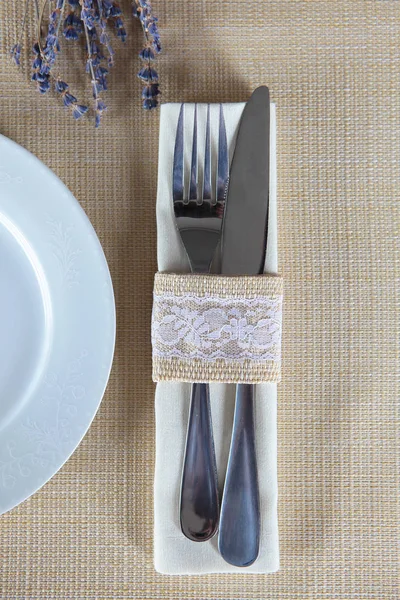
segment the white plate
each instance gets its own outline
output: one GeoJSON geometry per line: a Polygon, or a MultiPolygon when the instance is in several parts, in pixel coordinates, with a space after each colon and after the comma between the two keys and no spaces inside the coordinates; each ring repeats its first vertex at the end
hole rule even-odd
{"type": "Polygon", "coordinates": [[[11,509],[36,491],[57,472],[78,445],[88,428],[100,404],[108,379],[113,358],[115,335],[115,305],[109,270],[100,244],[88,219],[76,200],[59,179],[34,156],[7,138],[0,136],[0,514],[11,509]]]}

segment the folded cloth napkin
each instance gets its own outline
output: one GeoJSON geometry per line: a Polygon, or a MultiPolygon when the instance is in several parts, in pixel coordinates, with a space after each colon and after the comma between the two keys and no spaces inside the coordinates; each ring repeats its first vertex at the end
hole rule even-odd
{"type": "MultiPolygon", "coordinates": [[[[251,573],[271,573],[279,569],[279,554],[277,512],[277,389],[274,383],[257,385],[255,397],[255,429],[260,491],[261,519],[261,541],[259,558],[252,566],[245,568],[234,567],[223,560],[218,551],[218,536],[207,542],[197,543],[186,539],[181,531],[179,514],[180,490],[190,399],[191,385],[187,383],[159,382],[156,389],[155,403],[156,423],[156,459],[154,495],[154,539],[155,567],[158,572],[166,574],[200,574],[230,572],[251,573]]],[[[190,272],[190,267],[175,224],[172,197],[172,169],[175,137],[180,104],[164,104],[161,108],[157,208],[158,271],[181,273],[190,272]]],[[[219,482],[222,491],[228,457],[234,409],[235,385],[213,384],[209,387],[219,482]]],[[[277,274],[276,167],[275,106],[271,104],[271,130],[270,205],[265,272],[277,274]]],[[[240,119],[245,103],[223,104],[229,149],[232,156],[240,119]]],[[[198,104],[198,149],[203,148],[207,105],[198,104]]],[[[212,148],[216,153],[218,134],[218,105],[211,105],[211,128],[212,148]]],[[[193,130],[194,104],[185,104],[185,139],[189,140],[193,130]]],[[[190,148],[186,148],[186,164],[190,165],[190,148]]]]}

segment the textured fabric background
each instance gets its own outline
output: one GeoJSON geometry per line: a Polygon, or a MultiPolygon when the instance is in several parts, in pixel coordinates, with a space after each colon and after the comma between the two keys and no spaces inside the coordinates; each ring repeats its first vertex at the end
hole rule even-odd
{"type": "MultiPolygon", "coordinates": [[[[156,263],[155,208],[158,131],[158,116],[140,111],[137,52],[142,41],[136,23],[129,25],[129,38],[110,77],[109,111],[99,132],[87,122],[74,123],[54,97],[40,98],[30,82],[26,65],[20,73],[6,56],[15,39],[16,21],[21,19],[23,1],[3,0],[0,4],[1,51],[0,74],[0,131],[33,152],[63,179],[87,211],[103,244],[114,280],[118,317],[118,335],[113,373],[101,409],[83,443],[57,476],[36,495],[0,519],[0,594],[2,599],[105,599],[110,598],[169,599],[399,599],[399,461],[398,434],[399,362],[400,90],[400,3],[395,1],[222,1],[154,0],[161,22],[165,51],[159,65],[164,101],[243,101],[258,84],[266,83],[277,106],[280,270],[285,275],[284,366],[278,409],[281,563],[281,572],[270,576],[219,575],[196,577],[167,577],[155,574],[152,562],[152,494],[154,459],[154,421],[150,342],[151,289],[156,263]]],[[[74,88],[82,97],[85,79],[77,74],[74,88]]]]}

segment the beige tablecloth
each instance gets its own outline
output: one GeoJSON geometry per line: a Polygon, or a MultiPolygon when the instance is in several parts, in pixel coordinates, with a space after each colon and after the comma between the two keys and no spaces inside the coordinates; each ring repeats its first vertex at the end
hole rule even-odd
{"type": "MultiPolygon", "coordinates": [[[[40,98],[30,82],[26,66],[18,73],[7,54],[14,41],[24,2],[0,2],[0,131],[36,154],[63,179],[87,211],[103,243],[114,281],[118,315],[118,333],[114,368],[105,400],[83,444],[54,479],[25,503],[0,519],[0,598],[5,599],[225,599],[396,599],[400,596],[398,571],[399,507],[398,497],[399,295],[400,61],[400,6],[399,2],[341,1],[199,2],[184,0],[153,0],[160,18],[166,50],[159,66],[164,101],[244,101],[258,84],[267,84],[277,108],[280,269],[285,277],[284,371],[278,406],[279,515],[281,570],[275,575],[212,575],[197,577],[173,577],[156,574],[153,567],[154,386],[151,381],[150,326],[152,280],[156,265],[155,201],[157,180],[158,116],[140,111],[137,52],[141,42],[137,24],[129,22],[129,38],[110,77],[109,112],[97,133],[88,122],[74,123],[54,97],[40,98]]],[[[77,74],[74,87],[83,96],[84,77],[77,74]]],[[[79,56],[78,50],[68,49],[71,57],[79,56]]],[[[74,84],[71,70],[65,78],[74,84]]],[[[129,1],[121,4],[129,14],[129,1]]]]}

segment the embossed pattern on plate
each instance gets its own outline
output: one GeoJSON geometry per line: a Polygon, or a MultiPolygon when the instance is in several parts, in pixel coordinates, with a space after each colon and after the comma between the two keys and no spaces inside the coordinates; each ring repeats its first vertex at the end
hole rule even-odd
{"type": "Polygon", "coordinates": [[[110,374],[115,342],[115,307],[111,278],[101,246],[87,217],[76,200],[60,180],[35,157],[7,138],[0,136],[0,485],[0,514],[8,511],[35,492],[54,475],[75,449],[88,429],[102,398],[110,374]]]}

